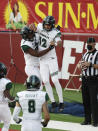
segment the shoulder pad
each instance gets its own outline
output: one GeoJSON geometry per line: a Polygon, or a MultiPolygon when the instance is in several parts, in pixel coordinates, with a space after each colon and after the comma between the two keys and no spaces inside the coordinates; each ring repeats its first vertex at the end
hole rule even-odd
{"type": "Polygon", "coordinates": [[[22,45],[21,47],[24,52],[26,52],[30,47],[27,45],[22,45]]]}
{"type": "Polygon", "coordinates": [[[12,88],[12,82],[10,82],[6,84],[6,89],[9,90],[12,88]]]}

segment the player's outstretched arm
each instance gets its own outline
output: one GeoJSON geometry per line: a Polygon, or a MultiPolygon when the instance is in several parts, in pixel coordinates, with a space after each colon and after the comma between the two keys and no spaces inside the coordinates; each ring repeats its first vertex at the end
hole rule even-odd
{"type": "Polygon", "coordinates": [[[42,108],[44,115],[44,120],[45,121],[41,122],[44,128],[45,127],[46,127],[50,119],[49,111],[48,110],[47,106],[47,102],[45,102],[42,107],[42,108]]]}
{"type": "Polygon", "coordinates": [[[5,90],[4,93],[5,98],[6,97],[11,101],[15,100],[14,99],[14,97],[10,95],[10,90],[5,90]]]}
{"type": "Polygon", "coordinates": [[[54,45],[52,43],[49,47],[49,48],[46,49],[41,51],[35,50],[31,49],[33,48],[27,48],[29,49],[24,52],[27,53],[31,55],[36,57],[40,57],[44,55],[54,48],[54,45]]]}

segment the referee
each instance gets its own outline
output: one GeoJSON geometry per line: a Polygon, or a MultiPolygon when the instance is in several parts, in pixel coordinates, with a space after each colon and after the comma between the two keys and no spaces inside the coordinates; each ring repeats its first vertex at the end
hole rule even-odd
{"type": "Polygon", "coordinates": [[[83,123],[80,124],[84,125],[88,125],[92,124],[95,128],[96,127],[98,126],[98,51],[95,47],[96,43],[95,39],[91,37],[92,38],[88,38],[87,43],[87,52],[83,54],[82,59],[79,63],[78,66],[82,71],[82,95],[83,103],[84,107],[85,119],[83,123]]]}

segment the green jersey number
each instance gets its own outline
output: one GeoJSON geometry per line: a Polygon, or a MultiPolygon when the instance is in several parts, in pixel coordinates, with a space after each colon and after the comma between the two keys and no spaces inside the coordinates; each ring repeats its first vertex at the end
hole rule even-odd
{"type": "Polygon", "coordinates": [[[28,103],[28,110],[30,113],[34,113],[35,111],[35,101],[33,100],[29,100],[28,103]]]}
{"type": "Polygon", "coordinates": [[[40,37],[40,44],[41,46],[46,48],[47,47],[47,43],[46,45],[47,41],[45,38],[40,37]]]}

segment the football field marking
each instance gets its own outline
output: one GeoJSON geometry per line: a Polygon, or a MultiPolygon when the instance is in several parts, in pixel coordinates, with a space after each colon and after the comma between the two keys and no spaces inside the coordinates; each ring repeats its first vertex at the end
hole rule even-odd
{"type": "MultiPolygon", "coordinates": [[[[59,121],[50,120],[47,127],[45,128],[57,129],[62,130],[66,131],[64,130],[73,131],[98,131],[98,127],[94,127],[90,125],[84,125],[86,126],[82,125],[81,125],[78,123],[67,122],[59,121]]],[[[11,118],[11,124],[14,124],[19,125],[17,124],[16,124],[11,118]]],[[[65,117],[66,117],[66,116],[65,115],[65,117]]],[[[20,124],[21,126],[21,123],[20,124]]]]}

